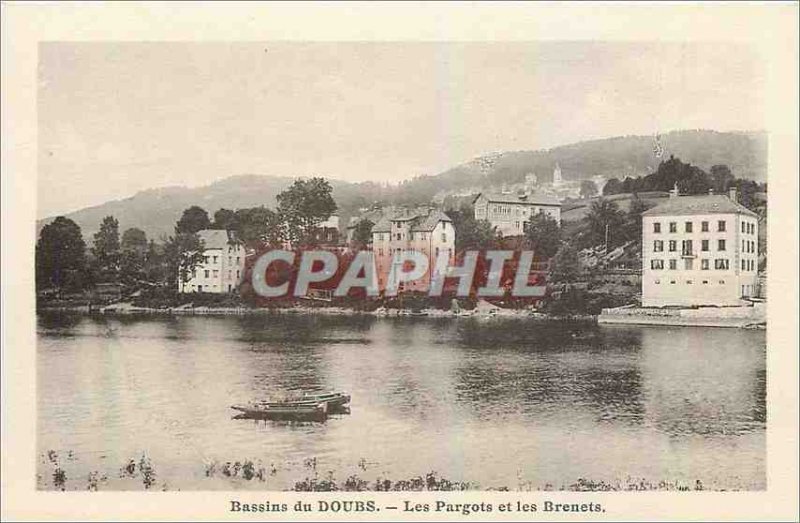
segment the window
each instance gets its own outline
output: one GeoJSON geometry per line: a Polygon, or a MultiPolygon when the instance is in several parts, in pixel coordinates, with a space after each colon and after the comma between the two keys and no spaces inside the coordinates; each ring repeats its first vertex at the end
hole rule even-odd
{"type": "Polygon", "coordinates": [[[702,221],[701,224],[701,231],[704,232],[708,232],[709,230],[709,222],[707,221],[702,221]]]}
{"type": "Polygon", "coordinates": [[[747,241],[746,240],[742,240],[742,251],[744,252],[748,252],[748,248],[749,246],[747,241]]]}
{"type": "Polygon", "coordinates": [[[708,251],[709,249],[709,240],[705,239],[704,239],[702,240],[701,241],[701,251],[708,251]]]}
{"type": "Polygon", "coordinates": [[[693,259],[689,258],[688,259],[684,259],[684,270],[693,270],[693,259]]]}
{"type": "Polygon", "coordinates": [[[743,221],[741,224],[741,232],[743,233],[747,233],[747,223],[743,221]]]}
{"type": "Polygon", "coordinates": [[[709,260],[707,259],[702,259],[701,262],[701,270],[708,270],[709,268],[709,260]]]}
{"type": "Polygon", "coordinates": [[[715,259],[715,269],[720,270],[728,270],[729,268],[729,260],[727,259],[715,259]]]}
{"type": "Polygon", "coordinates": [[[219,271],[217,270],[213,270],[213,275],[214,277],[218,277],[219,275],[219,271]]]}
{"type": "Polygon", "coordinates": [[[682,255],[687,256],[692,255],[693,253],[693,244],[692,240],[683,240],[682,243],[682,255]]]}
{"type": "Polygon", "coordinates": [[[708,280],[704,280],[703,279],[702,284],[708,284],[708,280]]]}
{"type": "Polygon", "coordinates": [[[653,282],[657,285],[659,285],[661,283],[659,279],[657,279],[653,282]]]}
{"type": "Polygon", "coordinates": [[[675,240],[670,240],[669,243],[669,252],[676,252],[677,248],[677,241],[675,240]]]}
{"type": "Polygon", "coordinates": [[[670,259],[669,262],[669,269],[672,270],[677,270],[677,260],[675,259],[670,259]]]}
{"type": "Polygon", "coordinates": [[[401,240],[402,236],[400,233],[397,233],[396,236],[396,240],[401,240]]]}
{"type": "Polygon", "coordinates": [[[669,232],[672,233],[673,233],[677,232],[677,223],[675,222],[670,222],[669,225],[669,232]]]}
{"type": "Polygon", "coordinates": [[[228,270],[228,278],[229,280],[232,279],[232,271],[230,270],[228,270]]]}
{"type": "Polygon", "coordinates": [[[746,270],[746,262],[747,261],[743,260],[741,262],[741,268],[743,271],[746,270]]]}
{"type": "Polygon", "coordinates": [[[218,261],[218,256],[213,256],[213,263],[215,263],[215,265],[218,261]]]}
{"type": "Polygon", "coordinates": [[[654,270],[663,270],[664,265],[663,264],[663,260],[661,259],[652,259],[651,262],[651,269],[654,270]]]}
{"type": "Polygon", "coordinates": [[[204,276],[205,278],[209,278],[210,274],[210,271],[209,270],[205,270],[204,272],[204,276]]]}
{"type": "Polygon", "coordinates": [[[660,222],[654,222],[653,225],[653,232],[656,233],[660,233],[661,231],[661,226],[660,222]]]}
{"type": "Polygon", "coordinates": [[[237,279],[240,278],[240,270],[237,270],[236,273],[236,277],[237,279]]]}
{"type": "Polygon", "coordinates": [[[240,262],[240,258],[238,255],[236,258],[236,264],[238,265],[240,262]]]}
{"type": "Polygon", "coordinates": [[[653,247],[654,252],[663,252],[663,241],[659,240],[655,240],[654,243],[654,249],[653,247]]]}
{"type": "Polygon", "coordinates": [[[725,280],[719,280],[719,284],[722,285],[724,285],[725,284],[725,280]]]}
{"type": "Polygon", "coordinates": [[[204,256],[203,259],[204,263],[209,263],[209,256],[204,256]]]}
{"type": "Polygon", "coordinates": [[[445,243],[447,242],[447,237],[446,233],[442,233],[442,242],[445,243]]]}
{"type": "Polygon", "coordinates": [[[718,232],[725,232],[726,230],[726,221],[724,220],[719,220],[718,223],[718,232]]]}
{"type": "Polygon", "coordinates": [[[692,280],[686,280],[686,284],[690,285],[694,283],[693,282],[692,280]]]}
{"type": "Polygon", "coordinates": [[[232,264],[232,257],[230,256],[228,256],[228,264],[232,264]]]}
{"type": "Polygon", "coordinates": [[[671,284],[675,284],[676,282],[675,280],[671,280],[670,283],[671,284]]]}
{"type": "Polygon", "coordinates": [[[691,222],[685,222],[685,231],[686,233],[690,233],[693,232],[693,223],[691,222]]]}
{"type": "Polygon", "coordinates": [[[718,242],[718,251],[725,251],[726,249],[726,240],[724,239],[719,239],[718,242]]]}

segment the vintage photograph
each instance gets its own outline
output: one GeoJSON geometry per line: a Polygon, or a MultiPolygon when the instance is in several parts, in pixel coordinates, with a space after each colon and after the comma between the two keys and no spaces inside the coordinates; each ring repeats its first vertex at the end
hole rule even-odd
{"type": "Polygon", "coordinates": [[[514,42],[39,42],[36,74],[38,123],[36,213],[35,480],[38,491],[415,491],[766,491],[767,487],[767,285],[771,246],[767,242],[770,169],[763,56],[746,42],[563,41],[514,42]]]}

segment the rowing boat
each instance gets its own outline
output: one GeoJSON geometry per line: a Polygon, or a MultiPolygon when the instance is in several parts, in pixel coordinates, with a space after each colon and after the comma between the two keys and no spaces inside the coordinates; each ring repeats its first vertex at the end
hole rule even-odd
{"type": "Polygon", "coordinates": [[[325,420],[328,410],[328,405],[323,402],[310,404],[283,404],[271,405],[267,404],[249,405],[233,405],[231,408],[240,412],[245,416],[250,418],[271,419],[304,420],[325,420]]]}
{"type": "Polygon", "coordinates": [[[258,402],[257,405],[262,406],[275,406],[279,407],[290,406],[305,406],[323,403],[327,405],[329,410],[347,405],[350,401],[350,395],[339,392],[333,393],[313,394],[305,393],[302,397],[280,401],[268,401],[258,402]]]}

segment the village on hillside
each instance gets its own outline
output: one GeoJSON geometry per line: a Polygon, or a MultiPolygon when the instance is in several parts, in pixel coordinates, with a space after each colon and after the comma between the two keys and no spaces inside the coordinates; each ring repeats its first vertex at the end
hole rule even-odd
{"type": "Polygon", "coordinates": [[[135,226],[121,232],[115,216],[106,216],[88,246],[77,223],[61,216],[42,228],[37,244],[36,267],[38,303],[41,308],[79,308],[107,312],[210,312],[261,308],[304,309],[348,308],[361,311],[405,312],[444,311],[466,314],[482,307],[496,315],[508,311],[555,316],[599,316],[604,322],[660,322],[666,316],[687,316],[679,310],[725,308],[724,317],[746,318],[745,324],[758,323],[752,311],[766,296],[766,185],[735,177],[725,165],[715,166],[707,173],[672,156],[648,176],[606,180],[601,177],[580,180],[567,178],[557,162],[551,173],[529,172],[521,181],[494,187],[432,194],[427,204],[400,205],[375,202],[348,216],[340,216],[329,182],[322,178],[300,179],[277,196],[278,207],[206,210],[196,205],[186,209],[169,237],[157,242],[135,226]],[[535,254],[529,281],[547,286],[544,295],[525,300],[504,296],[480,300],[474,295],[456,300],[427,298],[433,271],[402,287],[398,296],[384,296],[387,274],[398,252],[415,251],[434,259],[443,253],[456,267],[467,250],[487,251],[492,249],[531,250],[535,254]],[[254,296],[248,276],[257,255],[271,249],[326,250],[345,258],[365,249],[374,255],[381,294],[370,300],[359,294],[335,298],[327,285],[312,286],[307,296],[263,303],[254,296]]]}

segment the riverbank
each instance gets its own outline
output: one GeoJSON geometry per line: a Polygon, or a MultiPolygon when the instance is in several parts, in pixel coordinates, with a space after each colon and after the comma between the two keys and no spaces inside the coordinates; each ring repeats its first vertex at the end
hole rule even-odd
{"type": "Polygon", "coordinates": [[[765,329],[767,320],[766,313],[766,303],[762,302],[738,307],[653,308],[628,306],[604,309],[597,318],[598,324],[658,325],[663,326],[692,326],[734,328],[765,329]]]}
{"type": "Polygon", "coordinates": [[[371,310],[334,306],[252,307],[212,307],[204,306],[196,307],[189,305],[161,308],[139,307],[129,303],[118,303],[101,307],[84,305],[76,306],[40,306],[37,312],[60,312],[97,315],[115,315],[222,316],[273,315],[361,316],[386,317],[470,318],[481,319],[523,319],[545,321],[595,321],[596,316],[580,314],[570,315],[550,315],[530,309],[505,309],[481,300],[474,309],[464,310],[421,309],[417,310],[381,307],[371,310]]]}

